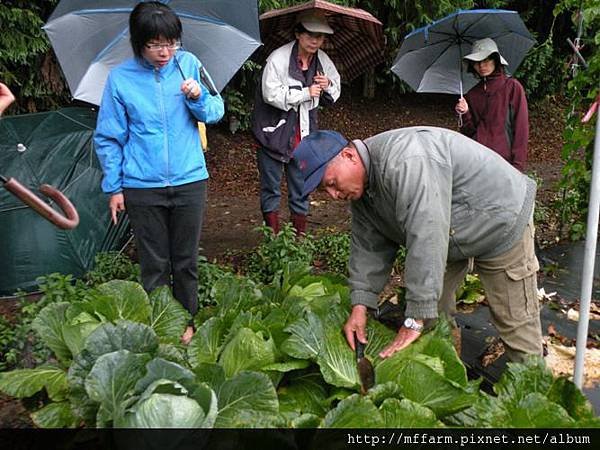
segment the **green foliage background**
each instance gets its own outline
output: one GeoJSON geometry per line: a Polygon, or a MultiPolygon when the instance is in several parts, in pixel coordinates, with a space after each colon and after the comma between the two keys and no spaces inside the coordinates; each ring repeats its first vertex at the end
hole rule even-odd
{"type": "Polygon", "coordinates": [[[0,60],[0,80],[9,86],[16,96],[17,101],[11,112],[34,112],[55,109],[69,102],[69,95],[67,87],[45,34],[41,28],[59,0],[32,1],[10,0],[3,0],[0,4],[0,60]]]}
{"type": "MultiPolygon", "coordinates": [[[[560,16],[555,21],[551,8],[559,5],[558,1],[491,0],[487,1],[459,0],[333,0],[334,3],[366,9],[382,21],[387,42],[386,63],[376,71],[378,84],[388,92],[391,87],[403,93],[407,87],[390,72],[389,68],[405,34],[458,9],[481,8],[503,8],[517,10],[526,21],[529,28],[537,37],[539,45],[535,47],[516,75],[523,81],[530,97],[538,97],[553,93],[560,89],[560,78],[555,75],[565,65],[560,63],[570,53],[563,37],[575,35],[573,24],[569,19],[571,11],[578,7],[578,1],[564,1],[555,9],[560,16]]],[[[0,27],[3,31],[0,35],[0,79],[11,87],[19,100],[11,112],[32,112],[54,109],[69,103],[70,96],[65,82],[45,34],[41,28],[59,0],[4,0],[0,5],[0,27]]],[[[232,101],[229,111],[247,120],[248,105],[253,99],[254,79],[259,69],[256,65],[247,64],[234,79],[225,93],[232,101]]],[[[302,0],[258,0],[260,12],[302,3],[302,0]]]]}
{"type": "MultiPolygon", "coordinates": [[[[581,37],[582,53],[588,65],[587,70],[580,66],[568,84],[567,95],[571,103],[570,108],[567,112],[567,125],[563,134],[565,143],[562,152],[564,164],[561,183],[563,194],[558,205],[562,213],[563,224],[570,232],[571,239],[580,239],[585,235],[589,196],[589,189],[592,173],[592,162],[595,130],[599,112],[586,123],[582,123],[581,119],[595,100],[599,100],[600,60],[600,3],[596,0],[563,0],[555,9],[556,14],[576,11],[580,6],[583,16],[583,32],[581,37]]],[[[577,22],[577,16],[573,16],[573,22],[577,22]]]]}

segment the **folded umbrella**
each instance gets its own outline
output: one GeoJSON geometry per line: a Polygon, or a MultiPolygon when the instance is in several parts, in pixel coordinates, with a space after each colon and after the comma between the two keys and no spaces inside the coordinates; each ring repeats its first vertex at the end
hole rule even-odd
{"type": "Polygon", "coordinates": [[[508,62],[508,71],[513,74],[530,48],[534,45],[535,41],[516,11],[485,9],[483,10],[460,10],[408,34],[404,40],[391,70],[407,83],[417,92],[462,94],[477,84],[478,80],[471,74],[466,72],[462,61],[463,57],[468,54],[474,41],[484,38],[492,38],[496,43],[500,53],[508,62]]]}
{"type": "MultiPolygon", "coordinates": [[[[93,1],[61,0],[44,27],[53,47],[74,98],[98,105],[101,100],[104,85],[110,69],[133,55],[129,41],[128,22],[131,11],[139,0],[97,0],[93,1]]],[[[207,69],[217,90],[221,90],[246,60],[260,45],[257,2],[250,0],[173,0],[164,2],[180,17],[183,28],[182,39],[185,49],[195,54],[207,69]]]]}
{"type": "Polygon", "coordinates": [[[260,52],[259,59],[264,60],[275,49],[295,39],[294,29],[298,13],[309,10],[313,10],[325,15],[329,24],[334,31],[334,35],[328,35],[322,48],[332,60],[343,81],[350,82],[369,68],[375,66],[384,61],[384,40],[382,23],[369,13],[361,9],[340,6],[321,0],[313,0],[302,4],[290,7],[268,11],[260,16],[260,23],[261,33],[264,45],[260,52]]]}
{"type": "Polygon", "coordinates": [[[0,181],[2,181],[4,188],[43,217],[61,229],[74,229],[79,223],[79,216],[77,210],[67,197],[62,192],[47,184],[43,184],[39,187],[39,191],[56,202],[65,214],[60,214],[27,188],[15,179],[11,177],[10,178],[0,175],[0,181]]]}

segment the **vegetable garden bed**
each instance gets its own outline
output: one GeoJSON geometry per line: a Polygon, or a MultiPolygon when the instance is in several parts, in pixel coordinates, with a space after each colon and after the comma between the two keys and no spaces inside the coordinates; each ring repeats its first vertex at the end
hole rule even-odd
{"type": "Polygon", "coordinates": [[[196,316],[197,333],[187,348],[178,343],[188,318],[186,312],[164,287],[148,296],[137,282],[116,280],[78,290],[75,297],[46,305],[32,322],[35,331],[52,351],[52,359],[36,368],[16,370],[0,374],[0,391],[15,397],[26,398],[42,394],[42,407],[32,412],[32,420],[38,427],[187,427],[246,428],[265,427],[400,428],[456,426],[463,427],[597,427],[600,423],[582,393],[566,378],[555,378],[539,358],[524,364],[509,364],[491,394],[480,390],[481,379],[469,380],[464,366],[451,344],[448,325],[443,322],[407,349],[383,361],[376,355],[396,333],[375,320],[369,322],[369,343],[365,352],[375,366],[377,384],[362,396],[354,356],[340,331],[349,311],[349,296],[344,277],[337,275],[310,275],[307,265],[289,263],[266,285],[234,274],[222,273],[209,292],[213,303],[196,316]]]}

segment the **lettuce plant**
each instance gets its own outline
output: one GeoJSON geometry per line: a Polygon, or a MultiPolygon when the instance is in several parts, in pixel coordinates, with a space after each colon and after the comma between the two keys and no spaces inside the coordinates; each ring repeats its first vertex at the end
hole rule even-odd
{"type": "Polygon", "coordinates": [[[195,318],[197,331],[188,347],[183,347],[178,340],[190,317],[165,287],[147,295],[138,283],[113,280],[88,291],[79,301],[53,303],[42,310],[32,326],[54,355],[51,361],[36,368],[0,373],[0,391],[23,399],[44,390],[50,402],[31,415],[39,427],[176,427],[180,428],[295,427],[387,427],[406,428],[456,426],[469,427],[532,427],[599,426],[599,422],[582,393],[566,378],[555,379],[539,359],[509,366],[492,395],[479,391],[480,380],[470,380],[450,341],[448,324],[443,321],[408,348],[383,361],[377,355],[396,333],[375,320],[369,320],[367,354],[374,364],[377,384],[362,396],[355,359],[341,331],[350,306],[348,289],[342,276],[311,275],[304,264],[288,264],[268,286],[227,273],[212,286],[211,316],[200,314],[195,318]]]}

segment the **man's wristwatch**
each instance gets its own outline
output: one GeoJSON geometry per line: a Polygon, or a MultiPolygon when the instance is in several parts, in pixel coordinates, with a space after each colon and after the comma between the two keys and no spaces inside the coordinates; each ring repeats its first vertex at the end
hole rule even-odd
{"type": "Polygon", "coordinates": [[[406,318],[403,324],[404,327],[415,331],[420,333],[423,329],[424,325],[418,323],[415,319],[409,317],[407,318],[406,318]]]}

